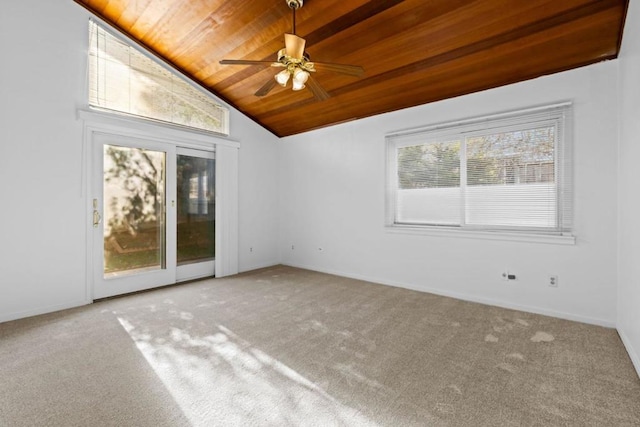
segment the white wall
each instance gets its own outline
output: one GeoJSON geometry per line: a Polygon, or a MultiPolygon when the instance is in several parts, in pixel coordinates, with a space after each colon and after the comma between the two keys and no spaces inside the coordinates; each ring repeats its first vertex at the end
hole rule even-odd
{"type": "MultiPolygon", "coordinates": [[[[78,305],[86,303],[85,290],[85,238],[86,204],[83,184],[82,123],[76,119],[76,110],[86,104],[84,90],[86,78],[87,22],[90,14],[72,1],[24,0],[3,2],[0,14],[0,49],[5,59],[0,67],[0,244],[0,321],[12,319],[78,305]]],[[[240,270],[247,270],[279,262],[277,239],[277,179],[272,172],[277,169],[277,138],[234,110],[231,114],[231,137],[241,143],[239,162],[240,212],[240,270]],[[257,249],[250,253],[241,250],[252,244],[257,249]]]]}
{"type": "Polygon", "coordinates": [[[620,66],[620,150],[619,187],[619,226],[620,230],[619,253],[618,323],[617,328],[640,375],[640,262],[640,191],[638,187],[640,183],[640,168],[636,160],[640,155],[640,3],[631,1],[629,5],[621,54],[619,58],[620,66]]]}
{"type": "Polygon", "coordinates": [[[278,197],[278,153],[277,148],[278,138],[232,108],[231,120],[231,137],[241,142],[239,165],[240,170],[239,183],[240,195],[239,206],[239,267],[241,272],[273,265],[280,263],[280,257],[278,241],[279,226],[278,197]]]}
{"type": "Polygon", "coordinates": [[[617,64],[612,61],[488,91],[378,116],[283,139],[280,147],[281,247],[284,263],[379,282],[599,324],[614,326],[616,318],[616,237],[617,93],[617,64]],[[385,206],[385,134],[398,130],[561,101],[574,101],[575,185],[575,246],[391,233],[384,230],[385,206]],[[500,275],[505,268],[518,276],[517,282],[504,282],[500,275]],[[549,273],[559,275],[559,289],[548,287],[549,273]]]}

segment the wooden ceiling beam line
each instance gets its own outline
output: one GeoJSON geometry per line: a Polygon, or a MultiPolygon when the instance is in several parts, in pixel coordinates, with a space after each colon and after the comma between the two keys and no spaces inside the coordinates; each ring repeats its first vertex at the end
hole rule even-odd
{"type": "MultiPolygon", "coordinates": [[[[387,72],[359,80],[353,83],[331,91],[331,95],[335,97],[403,76],[417,72],[485,50],[540,32],[613,8],[618,7],[620,3],[615,0],[595,0],[585,5],[568,11],[495,36],[431,57],[397,68],[387,72]]],[[[270,111],[268,115],[262,115],[260,119],[267,119],[273,115],[277,115],[289,110],[296,110],[310,102],[306,100],[270,111]]],[[[601,58],[603,60],[612,58],[601,58]]]]}
{"type": "Polygon", "coordinates": [[[323,41],[332,36],[351,27],[375,16],[401,3],[406,0],[374,0],[340,17],[310,33],[303,36],[307,42],[307,47],[323,41]]]}
{"type": "MultiPolygon", "coordinates": [[[[290,114],[286,111],[279,116],[264,119],[259,113],[258,118],[286,135],[304,132],[313,128],[328,126],[349,117],[367,117],[414,106],[409,96],[397,97],[395,93],[406,93],[417,94],[428,103],[476,92],[572,69],[594,63],[585,59],[584,53],[589,53],[591,48],[589,43],[582,43],[581,48],[582,52],[574,52],[567,57],[561,49],[553,49],[558,38],[547,43],[542,40],[534,46],[514,46],[498,55],[485,55],[481,52],[454,64],[447,63],[436,69],[428,85],[420,85],[421,74],[417,74],[380,85],[375,92],[377,100],[373,103],[367,94],[372,92],[359,91],[340,97],[335,97],[327,103],[315,105],[309,104],[295,110],[300,122],[286,121],[290,114]],[[527,55],[533,55],[536,63],[514,68],[504,67],[505,63],[519,64],[527,55]],[[560,58],[568,60],[552,69],[544,68],[547,59],[556,64],[560,58]],[[340,106],[341,115],[332,115],[332,110],[340,106]],[[548,58],[540,54],[550,50],[554,53],[548,58]],[[484,70],[479,74],[473,70],[484,70]],[[432,91],[431,84],[436,90],[432,91]],[[316,121],[313,116],[320,118],[316,121]]],[[[589,32],[588,27],[576,33],[567,34],[572,45],[578,44],[589,32]]],[[[608,41],[601,40],[599,45],[602,52],[606,52],[615,38],[610,35],[608,41]]],[[[609,22],[615,22],[614,14],[610,14],[609,22]]]]}

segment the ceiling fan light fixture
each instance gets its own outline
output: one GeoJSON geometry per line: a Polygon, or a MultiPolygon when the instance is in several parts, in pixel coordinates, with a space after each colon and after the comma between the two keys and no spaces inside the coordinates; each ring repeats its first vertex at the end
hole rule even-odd
{"type": "Polygon", "coordinates": [[[294,82],[298,82],[302,84],[306,83],[309,77],[309,73],[306,71],[300,68],[296,68],[294,72],[293,73],[293,78],[294,82]]]}
{"type": "Polygon", "coordinates": [[[309,73],[297,67],[293,73],[292,86],[293,91],[297,91],[305,88],[305,84],[309,77],[309,73]]]}
{"type": "Polygon", "coordinates": [[[304,84],[306,83],[308,78],[309,78],[309,73],[305,71],[301,68],[296,68],[296,69],[293,73],[293,80],[300,83],[304,84]]]}
{"type": "Polygon", "coordinates": [[[287,70],[283,70],[281,71],[275,75],[275,78],[276,82],[285,88],[290,77],[290,72],[287,70]]]}

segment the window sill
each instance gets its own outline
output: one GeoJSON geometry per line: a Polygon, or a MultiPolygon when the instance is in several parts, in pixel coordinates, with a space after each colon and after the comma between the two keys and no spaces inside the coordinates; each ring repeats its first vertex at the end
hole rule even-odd
{"type": "Polygon", "coordinates": [[[449,237],[490,240],[522,242],[563,245],[576,245],[576,237],[571,235],[553,235],[518,233],[503,231],[489,231],[467,230],[440,227],[400,225],[395,224],[385,226],[386,232],[399,234],[422,235],[441,237],[449,237]]]}

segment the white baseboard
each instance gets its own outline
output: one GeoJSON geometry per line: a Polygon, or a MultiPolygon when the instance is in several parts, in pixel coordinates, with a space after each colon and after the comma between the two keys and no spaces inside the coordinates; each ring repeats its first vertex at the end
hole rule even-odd
{"type": "Polygon", "coordinates": [[[281,265],[282,263],[278,261],[274,261],[272,262],[253,264],[249,266],[243,266],[239,271],[239,273],[243,273],[255,270],[281,265]]]}
{"type": "MultiPolygon", "coordinates": [[[[46,314],[67,309],[78,307],[84,305],[91,304],[93,300],[83,300],[62,304],[42,307],[30,310],[6,313],[0,313],[0,323],[6,322],[39,315],[46,314]]],[[[241,272],[244,272],[281,264],[277,261],[258,264],[245,267],[241,272]]]]}
{"type": "Polygon", "coordinates": [[[616,328],[615,321],[579,315],[536,307],[523,305],[497,300],[486,298],[459,292],[453,292],[437,288],[427,287],[418,287],[411,284],[385,280],[357,274],[353,274],[329,269],[320,269],[316,267],[292,263],[284,262],[283,265],[315,271],[379,284],[423,292],[431,293],[437,295],[504,308],[521,311],[553,317],[610,328],[616,328]]]}
{"type": "Polygon", "coordinates": [[[640,379],[640,353],[636,352],[631,343],[631,342],[626,334],[622,329],[618,328],[617,331],[621,339],[630,358],[638,376],[640,379]]]}
{"type": "Polygon", "coordinates": [[[47,306],[25,311],[10,313],[0,313],[0,323],[6,322],[39,315],[46,314],[54,312],[77,307],[93,303],[88,300],[83,300],[57,305],[47,306]]]}

